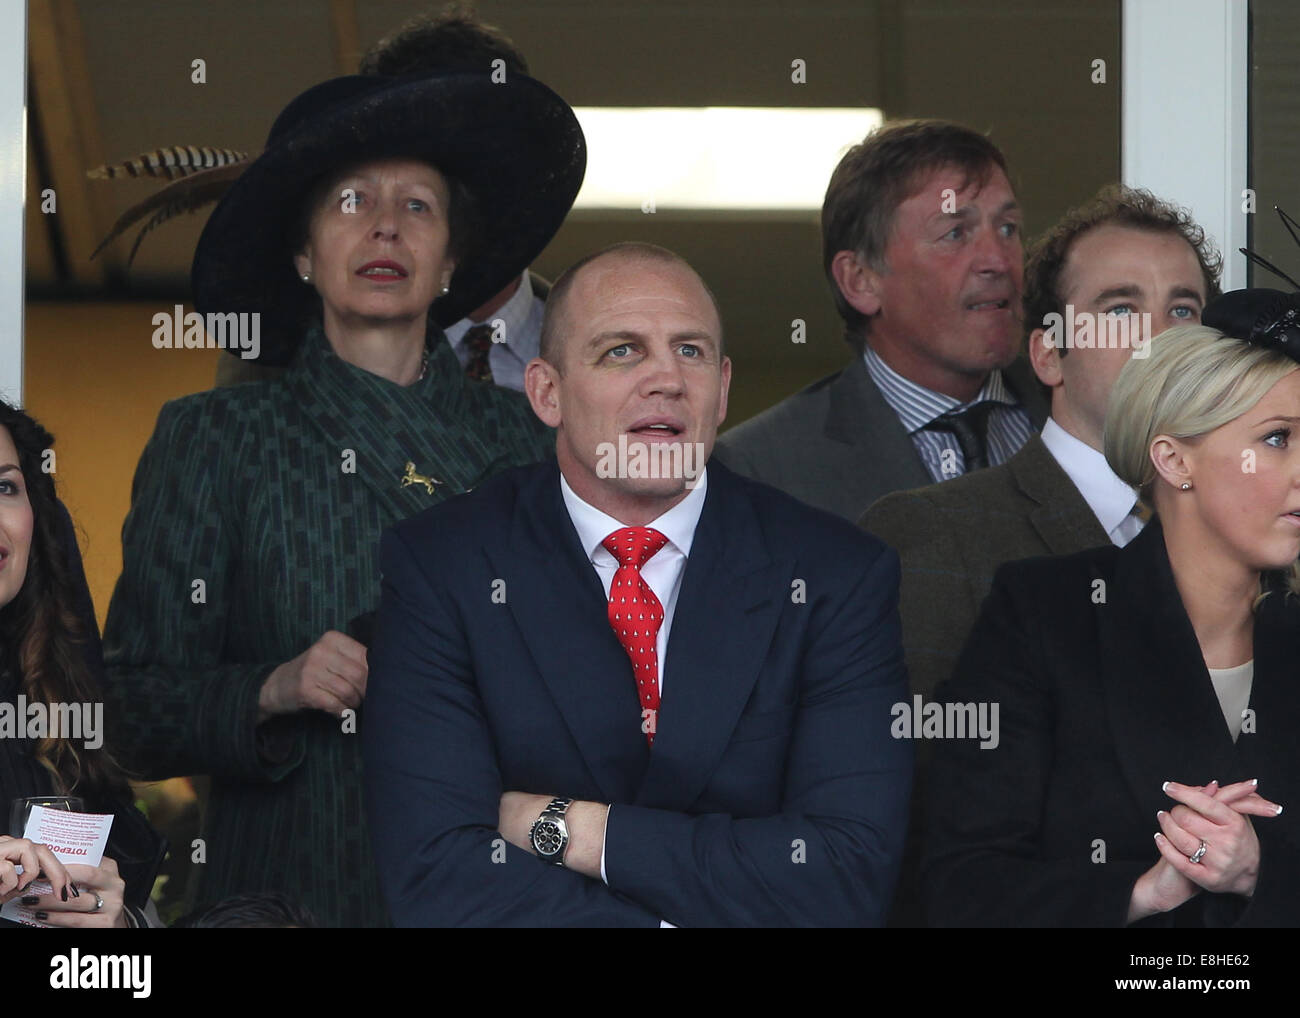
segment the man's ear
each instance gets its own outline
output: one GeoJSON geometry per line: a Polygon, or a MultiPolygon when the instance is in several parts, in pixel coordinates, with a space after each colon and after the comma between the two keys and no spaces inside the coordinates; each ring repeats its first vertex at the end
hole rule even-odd
{"type": "Polygon", "coordinates": [[[841,294],[849,305],[867,317],[877,314],[881,309],[879,274],[869,267],[856,252],[844,250],[836,253],[832,260],[831,273],[841,294]]]}
{"type": "Polygon", "coordinates": [[[549,427],[557,429],[560,425],[562,416],[559,395],[560,376],[555,367],[541,357],[535,357],[526,366],[524,376],[524,390],[537,417],[549,427]]]}
{"type": "Polygon", "coordinates": [[[716,427],[724,422],[728,406],[729,389],[732,373],[732,363],[729,357],[724,357],[721,364],[720,393],[720,400],[716,427]]]}
{"type": "Polygon", "coordinates": [[[300,277],[311,274],[311,265],[310,246],[306,245],[303,250],[294,256],[294,262],[296,274],[300,277]]]}
{"type": "Polygon", "coordinates": [[[1028,357],[1037,377],[1046,386],[1053,389],[1062,384],[1061,353],[1051,335],[1041,328],[1037,328],[1030,334],[1028,346],[1028,357]]]}

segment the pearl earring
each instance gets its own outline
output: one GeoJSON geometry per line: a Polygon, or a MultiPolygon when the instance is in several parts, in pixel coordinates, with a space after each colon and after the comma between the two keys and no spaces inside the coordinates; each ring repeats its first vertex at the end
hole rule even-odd
{"type": "Polygon", "coordinates": [[[445,296],[449,294],[450,290],[448,285],[444,284],[441,289],[440,296],[445,296]]]}
{"type": "Polygon", "coordinates": [[[1180,486],[1181,491],[1186,491],[1191,490],[1192,486],[1190,482],[1183,482],[1180,486]]]}
{"type": "Polygon", "coordinates": [[[303,273],[300,277],[303,283],[308,284],[311,282],[311,277],[309,273],[303,273]]]}

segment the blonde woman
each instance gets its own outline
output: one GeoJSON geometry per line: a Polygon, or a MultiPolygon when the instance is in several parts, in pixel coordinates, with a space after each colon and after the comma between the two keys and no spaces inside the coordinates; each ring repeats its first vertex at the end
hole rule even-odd
{"type": "Polygon", "coordinates": [[[1141,492],[1157,516],[1131,544],[1003,566],[941,701],[998,706],[996,747],[954,738],[938,743],[924,871],[927,910],[931,924],[1000,926],[1295,925],[1300,919],[1300,673],[1300,572],[1300,365],[1284,312],[1259,291],[1230,294],[1234,315],[1205,315],[1231,328],[1232,336],[1202,325],[1174,328],[1154,338],[1147,356],[1129,361],[1114,387],[1105,428],[1105,451],[1112,470],[1141,492]]]}

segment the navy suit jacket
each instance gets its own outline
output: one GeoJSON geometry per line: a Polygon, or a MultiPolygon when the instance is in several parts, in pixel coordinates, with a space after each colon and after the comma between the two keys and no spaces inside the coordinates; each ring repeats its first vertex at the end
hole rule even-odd
{"type": "Polygon", "coordinates": [[[383,584],[363,724],[368,814],[387,901],[396,925],[656,926],[661,918],[678,925],[880,925],[889,905],[901,858],[911,779],[912,747],[890,737],[891,706],[907,697],[897,609],[898,564],[895,552],[854,526],[711,463],[704,505],[680,590],[665,661],[665,685],[653,751],[648,750],[629,661],[607,622],[605,594],[562,501],[555,460],[501,474],[471,494],[448,501],[390,529],[382,545],[383,584]],[[605,844],[607,885],[507,846],[497,831],[499,799],[505,789],[610,803],[605,844]]]}

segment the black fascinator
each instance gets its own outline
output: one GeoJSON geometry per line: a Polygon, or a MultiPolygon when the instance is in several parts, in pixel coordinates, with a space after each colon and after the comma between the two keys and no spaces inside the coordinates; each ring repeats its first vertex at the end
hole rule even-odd
{"type": "MultiPolygon", "coordinates": [[[[1202,314],[1202,323],[1237,339],[1281,352],[1300,362],[1300,292],[1288,292],[1266,288],[1249,288],[1226,292],[1208,304],[1202,314]]],[[[1300,285],[1262,256],[1243,248],[1241,252],[1250,260],[1285,280],[1298,291],[1300,285]]],[[[1277,211],[1289,234],[1300,244],[1296,222],[1278,207],[1277,211]]]]}

